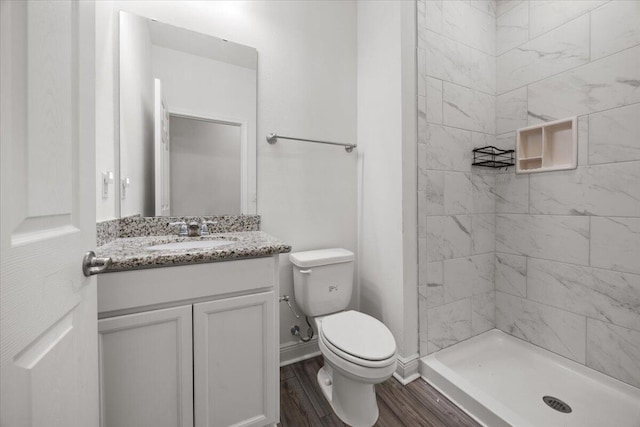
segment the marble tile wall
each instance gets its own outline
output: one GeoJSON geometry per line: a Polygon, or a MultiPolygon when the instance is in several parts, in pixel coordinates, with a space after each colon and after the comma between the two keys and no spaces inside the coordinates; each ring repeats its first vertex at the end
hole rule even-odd
{"type": "Polygon", "coordinates": [[[579,165],[576,170],[515,176],[512,171],[495,175],[496,213],[495,316],[497,328],[640,388],[640,2],[619,0],[605,1],[522,1],[500,0],[496,6],[496,140],[501,147],[515,147],[515,130],[519,127],[572,116],[579,117],[579,165]]]}
{"type": "MultiPolygon", "coordinates": [[[[496,120],[496,1],[446,1],[418,0],[419,116],[419,199],[419,283],[420,353],[424,355],[449,346],[495,327],[495,258],[496,202],[495,197],[496,175],[493,170],[472,167],[472,148],[495,144],[496,120]]],[[[505,124],[513,119],[505,117],[505,124]]]]}
{"type": "Polygon", "coordinates": [[[550,1],[534,0],[460,1],[418,0],[419,233],[419,275],[420,355],[437,351],[494,327],[636,386],[640,386],[640,2],[619,0],[601,1],[550,1]],[[578,169],[570,171],[523,175],[472,168],[471,148],[488,145],[515,149],[515,131],[520,127],[578,115],[578,169]]]}

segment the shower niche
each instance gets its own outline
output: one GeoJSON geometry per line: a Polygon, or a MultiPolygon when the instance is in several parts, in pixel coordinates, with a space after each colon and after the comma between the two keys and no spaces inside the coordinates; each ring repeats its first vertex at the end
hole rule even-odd
{"type": "Polygon", "coordinates": [[[574,117],[519,129],[517,133],[516,156],[516,173],[529,173],[573,169],[577,168],[577,118],[574,117]]]}

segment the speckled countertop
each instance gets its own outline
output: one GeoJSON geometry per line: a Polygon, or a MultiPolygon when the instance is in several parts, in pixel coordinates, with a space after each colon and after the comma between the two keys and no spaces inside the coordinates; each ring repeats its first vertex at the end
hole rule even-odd
{"type": "Polygon", "coordinates": [[[286,253],[291,251],[291,246],[261,231],[217,233],[204,237],[154,236],[119,238],[97,248],[96,253],[98,257],[111,257],[112,263],[106,272],[112,272],[200,263],[224,261],[239,259],[263,257],[279,253],[286,253]],[[230,244],[213,248],[195,249],[184,249],[150,250],[149,247],[168,243],[200,240],[233,240],[230,244]]]}

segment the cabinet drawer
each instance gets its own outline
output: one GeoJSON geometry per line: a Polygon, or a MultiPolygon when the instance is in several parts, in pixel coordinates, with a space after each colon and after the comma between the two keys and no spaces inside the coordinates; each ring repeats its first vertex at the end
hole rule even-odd
{"type": "Polygon", "coordinates": [[[277,262],[275,257],[266,257],[241,260],[129,271],[103,274],[98,276],[98,312],[102,313],[170,303],[180,301],[194,300],[199,298],[220,296],[225,294],[240,293],[258,289],[271,288],[275,286],[275,279],[277,272],[277,262]]]}

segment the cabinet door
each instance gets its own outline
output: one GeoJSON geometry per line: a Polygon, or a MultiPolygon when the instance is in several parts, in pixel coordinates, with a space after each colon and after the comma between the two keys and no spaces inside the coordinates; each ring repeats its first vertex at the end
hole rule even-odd
{"type": "Polygon", "coordinates": [[[248,426],[263,426],[277,421],[279,391],[277,382],[278,368],[276,348],[276,323],[274,305],[274,292],[255,294],[202,303],[194,305],[194,356],[195,422],[197,427],[248,426]]]}
{"type": "Polygon", "coordinates": [[[193,426],[193,390],[192,333],[192,305],[177,307],[103,319],[98,321],[100,364],[101,427],[158,427],[193,426]]]}

